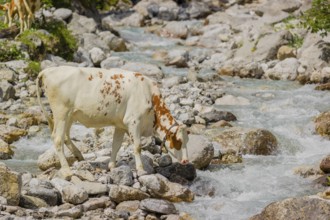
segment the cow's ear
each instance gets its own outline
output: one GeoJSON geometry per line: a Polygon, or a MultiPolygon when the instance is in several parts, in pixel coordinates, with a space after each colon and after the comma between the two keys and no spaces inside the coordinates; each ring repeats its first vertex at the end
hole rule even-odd
{"type": "Polygon", "coordinates": [[[170,148],[175,148],[177,150],[181,150],[182,144],[182,140],[178,138],[177,137],[174,133],[173,135],[170,135],[170,148]]]}

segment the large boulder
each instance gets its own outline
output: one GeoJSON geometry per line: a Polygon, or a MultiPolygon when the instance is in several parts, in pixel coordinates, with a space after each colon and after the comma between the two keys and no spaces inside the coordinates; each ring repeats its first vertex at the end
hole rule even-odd
{"type": "Polygon", "coordinates": [[[18,173],[11,171],[4,163],[0,163],[0,197],[4,197],[7,201],[8,205],[11,205],[16,206],[19,204],[21,192],[22,184],[21,175],[18,173]]]}
{"type": "Polygon", "coordinates": [[[229,151],[235,151],[236,153],[247,154],[264,155],[268,155],[275,154],[278,149],[278,145],[276,137],[269,131],[264,129],[251,128],[235,127],[227,128],[221,131],[217,129],[213,130],[209,130],[205,133],[209,136],[215,141],[219,143],[221,147],[221,153],[226,153],[229,151]]]}
{"type": "Polygon", "coordinates": [[[322,136],[330,137],[330,112],[324,112],[322,113],[316,117],[315,122],[315,128],[316,132],[322,136]]]}
{"type": "Polygon", "coordinates": [[[213,144],[207,140],[207,139],[200,135],[189,135],[189,140],[187,144],[188,153],[189,157],[189,161],[194,165],[196,169],[202,169],[207,167],[210,163],[213,158],[214,154],[214,151],[213,144]]]}
{"type": "Polygon", "coordinates": [[[48,205],[53,206],[58,205],[60,201],[60,195],[58,191],[54,189],[54,188],[50,182],[45,180],[41,180],[34,178],[29,182],[29,186],[27,190],[26,195],[36,197],[41,199],[45,201],[48,205]]]}
{"type": "Polygon", "coordinates": [[[328,200],[322,199],[315,196],[305,196],[307,197],[294,198],[290,198],[277,202],[272,203],[267,206],[261,213],[254,216],[248,220],[278,220],[297,219],[301,220],[320,219],[328,219],[330,215],[330,201],[328,200]]]}
{"type": "Polygon", "coordinates": [[[266,71],[264,76],[269,79],[282,80],[294,80],[297,78],[298,74],[298,69],[300,65],[299,61],[295,58],[289,58],[285,59],[276,64],[273,68],[269,69],[266,71]]]}
{"type": "Polygon", "coordinates": [[[162,166],[156,167],[156,172],[164,176],[170,180],[171,182],[184,183],[191,181],[193,181],[196,177],[197,176],[195,167],[191,164],[183,165],[179,163],[173,163],[167,166],[162,166]]]}
{"type": "Polygon", "coordinates": [[[139,180],[142,185],[146,187],[151,196],[155,198],[165,199],[172,202],[181,202],[183,201],[188,202],[192,202],[194,198],[194,194],[189,190],[189,188],[183,186],[177,183],[170,182],[167,178],[159,174],[154,174],[156,175],[147,175],[139,177],[139,180]]]}

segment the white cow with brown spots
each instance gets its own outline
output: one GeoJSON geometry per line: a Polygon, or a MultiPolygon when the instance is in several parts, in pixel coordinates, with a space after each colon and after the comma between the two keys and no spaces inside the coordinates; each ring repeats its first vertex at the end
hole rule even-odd
{"type": "Polygon", "coordinates": [[[140,142],[141,136],[150,136],[155,134],[164,141],[169,153],[183,163],[188,163],[188,158],[186,145],[188,140],[188,136],[186,126],[182,124],[178,124],[166,107],[159,90],[155,82],[139,73],[120,69],[112,69],[108,70],[96,68],[83,68],[64,66],[59,67],[53,67],[46,69],[40,73],[37,79],[37,93],[39,102],[48,120],[52,132],[52,136],[61,165],[61,174],[65,177],[70,177],[72,174],[64,154],[63,148],[64,142],[78,160],[83,160],[83,156],[70,139],[70,128],[73,122],[77,121],[88,127],[98,128],[108,126],[115,126],[112,149],[111,159],[109,165],[109,169],[115,167],[116,157],[123,140],[124,134],[128,133],[133,140],[134,144],[134,153],[138,175],[145,174],[141,160],[141,146],[140,142]],[[53,120],[48,116],[40,100],[41,84],[42,84],[49,101],[50,107],[53,113],[53,120]]]}

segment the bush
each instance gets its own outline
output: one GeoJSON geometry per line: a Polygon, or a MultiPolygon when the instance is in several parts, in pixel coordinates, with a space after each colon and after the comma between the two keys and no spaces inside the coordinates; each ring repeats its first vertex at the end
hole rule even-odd
{"type": "Polygon", "coordinates": [[[313,0],[312,3],[312,7],[304,13],[303,14],[301,18],[302,20],[303,25],[309,29],[313,33],[319,32],[320,30],[320,35],[325,37],[330,30],[330,1],[328,0],[313,0]]]}
{"type": "Polygon", "coordinates": [[[34,61],[30,61],[28,65],[24,70],[30,77],[31,79],[35,79],[38,75],[38,74],[41,70],[41,67],[39,62],[34,61]]]}
{"type": "Polygon", "coordinates": [[[0,62],[5,62],[11,60],[15,60],[24,59],[25,57],[25,55],[21,52],[20,48],[17,47],[17,45],[12,43],[7,40],[2,40],[4,41],[0,41],[0,49],[1,47],[0,54],[0,62]]]}

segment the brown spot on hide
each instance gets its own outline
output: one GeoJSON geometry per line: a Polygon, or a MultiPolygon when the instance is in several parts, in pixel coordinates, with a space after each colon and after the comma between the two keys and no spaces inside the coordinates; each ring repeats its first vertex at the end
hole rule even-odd
{"type": "Polygon", "coordinates": [[[135,73],[135,75],[134,73],[135,77],[139,77],[143,75],[140,73],[135,73]]]}
{"type": "Polygon", "coordinates": [[[182,141],[179,139],[177,139],[177,130],[175,133],[169,136],[170,148],[175,148],[177,150],[181,150],[182,145],[182,141]]]}
{"type": "Polygon", "coordinates": [[[103,78],[103,73],[101,71],[98,73],[99,77],[99,78],[103,78]]]}
{"type": "Polygon", "coordinates": [[[93,80],[93,76],[91,74],[88,78],[89,81],[93,80]]]}

